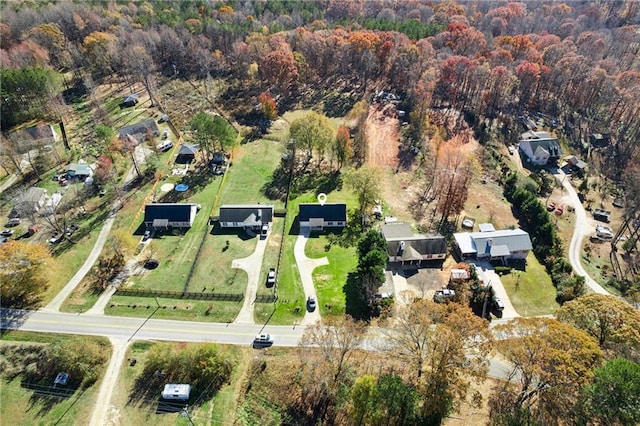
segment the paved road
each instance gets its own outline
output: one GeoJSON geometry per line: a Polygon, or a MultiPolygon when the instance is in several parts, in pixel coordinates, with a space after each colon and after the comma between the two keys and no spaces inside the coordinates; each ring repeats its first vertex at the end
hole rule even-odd
{"type": "Polygon", "coordinates": [[[2,309],[1,327],[25,331],[102,336],[130,341],[135,340],[151,340],[205,342],[239,345],[250,345],[258,332],[274,334],[277,346],[296,346],[305,328],[304,326],[280,326],[227,323],[208,323],[154,319],[50,312],[2,309]]]}
{"type": "Polygon", "coordinates": [[[247,273],[248,277],[247,286],[245,292],[243,305],[235,321],[236,323],[247,324],[255,324],[254,317],[254,303],[260,283],[260,272],[267,243],[268,238],[261,239],[257,237],[258,240],[254,252],[246,258],[238,259],[232,261],[232,268],[241,269],[247,273]]]}
{"type": "Polygon", "coordinates": [[[11,187],[18,179],[18,177],[16,174],[12,174],[1,186],[0,184],[0,193],[4,192],[7,188],[11,187]]]}
{"type": "Polygon", "coordinates": [[[587,217],[586,211],[580,201],[576,192],[567,176],[559,168],[557,172],[554,176],[561,182],[567,193],[575,210],[575,220],[574,231],[569,248],[569,261],[575,272],[579,275],[585,277],[585,282],[590,289],[595,293],[608,295],[611,294],[592,278],[587,273],[582,266],[581,261],[582,253],[582,243],[583,239],[594,231],[592,226],[587,217]]]}
{"type": "MultiPolygon", "coordinates": [[[[308,258],[305,253],[305,248],[309,235],[309,230],[301,230],[294,247],[294,254],[300,275],[306,300],[310,297],[314,298],[317,304],[320,303],[317,297],[315,288],[312,276],[313,270],[317,267],[329,264],[327,257],[316,259],[308,258]]],[[[305,315],[300,324],[307,325],[314,324],[321,319],[319,306],[312,312],[307,311],[305,302],[305,315]]]]}

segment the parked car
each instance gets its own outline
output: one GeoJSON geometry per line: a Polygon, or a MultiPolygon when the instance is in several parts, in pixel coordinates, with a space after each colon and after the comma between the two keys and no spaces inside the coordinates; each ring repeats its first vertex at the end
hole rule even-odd
{"type": "Polygon", "coordinates": [[[18,225],[21,223],[21,219],[19,218],[12,218],[8,220],[6,224],[7,227],[13,227],[18,225]]]}
{"type": "Polygon", "coordinates": [[[1,236],[8,237],[12,235],[13,235],[14,231],[13,229],[8,229],[4,228],[0,234],[1,236]]]}
{"type": "Polygon", "coordinates": [[[143,235],[142,241],[147,241],[151,236],[151,230],[146,230],[143,235]]]}
{"type": "Polygon", "coordinates": [[[435,294],[434,295],[434,302],[439,303],[443,303],[452,298],[455,297],[455,290],[454,290],[446,288],[444,289],[436,290],[435,294]]]}
{"type": "Polygon", "coordinates": [[[508,147],[508,150],[511,155],[515,154],[516,148],[512,145],[508,147]]]}
{"type": "Polygon", "coordinates": [[[267,334],[259,334],[254,338],[253,345],[255,347],[265,347],[273,345],[274,341],[274,339],[273,335],[267,334]]]}
{"type": "Polygon", "coordinates": [[[54,386],[59,385],[65,386],[68,382],[69,377],[68,373],[64,372],[59,372],[56,376],[55,380],[54,381],[54,386]]]}
{"type": "Polygon", "coordinates": [[[309,312],[314,312],[317,306],[316,300],[313,297],[309,296],[307,300],[307,308],[309,312]]]}
{"type": "Polygon", "coordinates": [[[271,287],[275,285],[276,279],[276,272],[275,268],[270,268],[268,273],[267,280],[267,284],[266,282],[267,287],[271,287]]]}
{"type": "Polygon", "coordinates": [[[269,227],[270,226],[266,224],[262,226],[261,231],[261,238],[266,238],[268,233],[269,227]]]}
{"type": "Polygon", "coordinates": [[[163,131],[162,138],[163,140],[167,139],[169,135],[169,131],[170,130],[166,129],[163,131]]]}
{"type": "Polygon", "coordinates": [[[551,203],[547,205],[547,211],[549,211],[550,212],[555,210],[556,208],[556,207],[555,203],[551,203]]]}
{"type": "Polygon", "coordinates": [[[65,234],[60,233],[56,233],[47,241],[52,244],[56,244],[60,242],[63,238],[63,235],[65,234]]]}

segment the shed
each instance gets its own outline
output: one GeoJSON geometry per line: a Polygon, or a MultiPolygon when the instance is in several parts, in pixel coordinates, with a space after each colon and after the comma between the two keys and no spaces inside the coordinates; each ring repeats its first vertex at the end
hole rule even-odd
{"type": "Polygon", "coordinates": [[[181,164],[188,163],[194,160],[196,154],[198,150],[198,144],[183,144],[180,148],[177,155],[176,162],[181,164]]]}
{"type": "Polygon", "coordinates": [[[191,386],[188,384],[166,384],[162,392],[161,397],[164,399],[176,400],[185,401],[189,399],[190,395],[191,386]]]}
{"type": "Polygon", "coordinates": [[[470,279],[468,271],[465,269],[452,269],[450,279],[453,281],[462,281],[470,279]]]}
{"type": "Polygon", "coordinates": [[[490,232],[495,231],[493,224],[489,223],[483,223],[478,225],[480,233],[481,232],[490,232]]]}

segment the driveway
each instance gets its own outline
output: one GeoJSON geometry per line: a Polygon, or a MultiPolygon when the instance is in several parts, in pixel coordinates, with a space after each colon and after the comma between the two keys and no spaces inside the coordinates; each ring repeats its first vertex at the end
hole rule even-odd
{"type": "Polygon", "coordinates": [[[571,203],[575,210],[575,224],[574,231],[569,248],[569,262],[577,274],[584,277],[587,285],[594,293],[607,295],[611,294],[586,273],[581,263],[582,242],[585,237],[592,233],[594,228],[588,218],[585,210],[577,194],[570,181],[562,170],[558,169],[554,176],[559,180],[566,191],[571,203]]]}
{"type": "Polygon", "coordinates": [[[267,243],[268,237],[263,239],[258,238],[256,249],[251,255],[245,258],[232,260],[232,268],[241,269],[245,271],[248,276],[247,287],[245,293],[243,306],[240,311],[234,322],[244,324],[255,324],[254,315],[254,303],[260,281],[260,272],[267,243]]]}
{"type": "Polygon", "coordinates": [[[317,267],[329,264],[327,257],[316,259],[308,258],[305,253],[305,248],[309,235],[309,231],[301,228],[301,233],[297,239],[294,248],[294,254],[301,279],[305,296],[305,315],[301,323],[303,325],[313,324],[321,319],[318,305],[313,312],[309,312],[306,308],[306,301],[309,297],[313,297],[319,305],[312,277],[313,270],[317,267]]]}
{"type": "Polygon", "coordinates": [[[502,316],[503,319],[508,319],[515,318],[520,316],[514,308],[504,287],[499,276],[495,271],[492,265],[487,262],[473,262],[476,264],[476,268],[479,278],[487,285],[490,283],[495,293],[496,297],[500,298],[504,305],[502,316]]]}

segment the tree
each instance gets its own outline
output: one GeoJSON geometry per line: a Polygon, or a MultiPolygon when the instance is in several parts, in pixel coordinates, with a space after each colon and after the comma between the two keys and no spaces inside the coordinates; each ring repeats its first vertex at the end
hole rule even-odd
{"type": "Polygon", "coordinates": [[[558,320],[570,324],[579,329],[583,330],[595,339],[603,350],[616,356],[623,356],[635,360],[640,359],[640,313],[624,300],[613,296],[590,293],[564,304],[558,311],[557,316],[558,320]]]}
{"type": "Polygon", "coordinates": [[[269,120],[275,120],[278,115],[276,104],[274,99],[269,93],[261,92],[258,98],[260,103],[261,109],[265,117],[269,120]]]}
{"type": "Polygon", "coordinates": [[[363,341],[367,328],[366,323],[355,321],[350,317],[346,316],[339,318],[333,318],[307,327],[300,342],[303,370],[300,382],[302,394],[300,402],[304,410],[312,412],[309,424],[323,423],[325,420],[330,423],[335,413],[332,409],[339,403],[340,391],[344,385],[350,386],[349,380],[350,360],[363,341]]]}
{"type": "Polygon", "coordinates": [[[213,116],[205,112],[199,112],[191,119],[190,124],[192,132],[192,138],[206,154],[207,159],[212,158],[213,154],[218,150],[223,152],[234,144],[237,135],[235,131],[227,121],[222,117],[218,115],[213,116]]]}
{"type": "Polygon", "coordinates": [[[406,383],[398,375],[385,374],[377,378],[372,375],[360,376],[355,382],[350,391],[350,402],[349,413],[355,425],[380,425],[399,426],[418,423],[417,403],[419,399],[414,387],[406,383]]]}
{"type": "Polygon", "coordinates": [[[43,293],[48,288],[47,267],[52,265],[53,261],[46,247],[41,244],[33,244],[12,240],[4,243],[0,252],[0,278],[1,298],[0,303],[2,307],[24,308],[36,305],[40,300],[43,293]]]}
{"type": "Polygon", "coordinates": [[[640,365],[628,360],[619,358],[608,361],[601,367],[596,370],[593,382],[585,387],[582,393],[583,397],[581,413],[579,424],[594,424],[611,425],[631,425],[640,423],[640,365]]]}
{"type": "Polygon", "coordinates": [[[315,112],[311,112],[303,117],[295,120],[291,123],[290,130],[290,137],[293,141],[293,146],[296,151],[302,151],[305,155],[305,162],[303,168],[304,170],[311,160],[315,151],[319,154],[318,165],[322,159],[324,152],[331,143],[333,139],[333,128],[327,117],[321,114],[315,112]]]}
{"type": "Polygon", "coordinates": [[[332,153],[332,157],[336,160],[338,169],[341,169],[353,155],[353,151],[352,142],[350,136],[350,131],[348,127],[342,125],[337,129],[335,140],[333,146],[332,153]]]}
{"type": "Polygon", "coordinates": [[[380,170],[373,166],[366,165],[358,169],[353,169],[349,171],[345,177],[345,182],[350,189],[354,192],[358,200],[359,213],[361,215],[363,227],[367,213],[371,207],[375,204],[375,200],[381,199],[381,186],[382,174],[380,170]]]}
{"type": "Polygon", "coordinates": [[[264,56],[260,62],[259,69],[260,73],[265,80],[277,90],[281,94],[287,94],[292,86],[299,78],[299,73],[295,59],[290,50],[277,50],[271,52],[264,56]]]}
{"type": "Polygon", "coordinates": [[[496,388],[489,401],[491,424],[497,425],[520,424],[539,424],[554,425],[571,416],[578,400],[580,389],[591,381],[595,367],[601,362],[602,353],[595,340],[586,333],[570,325],[549,318],[516,318],[507,324],[496,326],[493,331],[501,339],[495,343],[498,350],[513,365],[508,381],[496,388]]]}
{"type": "Polygon", "coordinates": [[[470,309],[456,303],[438,304],[424,299],[420,299],[400,311],[390,328],[384,332],[386,337],[383,349],[387,352],[388,356],[405,366],[411,383],[415,385],[422,399],[421,414],[431,424],[438,424],[450,413],[456,402],[465,399],[471,380],[482,381],[486,376],[488,365],[487,358],[491,345],[492,338],[486,321],[474,315],[470,309]]]}
{"type": "Polygon", "coordinates": [[[97,291],[101,291],[107,288],[113,279],[117,277],[124,268],[128,256],[132,254],[136,241],[126,232],[119,231],[114,233],[105,246],[98,260],[98,264],[94,267],[93,280],[93,288],[97,291]]]}

